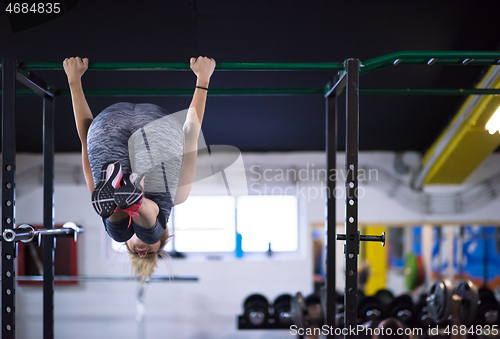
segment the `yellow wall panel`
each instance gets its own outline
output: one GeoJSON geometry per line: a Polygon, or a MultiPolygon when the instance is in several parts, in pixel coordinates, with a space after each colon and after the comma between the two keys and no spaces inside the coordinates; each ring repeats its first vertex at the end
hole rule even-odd
{"type": "MultiPolygon", "coordinates": [[[[362,242],[364,249],[363,251],[365,259],[370,263],[370,276],[365,288],[365,295],[374,295],[379,289],[386,288],[386,278],[388,266],[387,263],[387,248],[381,246],[381,243],[377,242],[362,242]]],[[[388,228],[386,227],[376,225],[365,228],[363,234],[370,235],[379,235],[386,231],[386,238],[388,234],[388,228]]],[[[386,239],[386,245],[388,242],[387,237],[386,239]]]]}

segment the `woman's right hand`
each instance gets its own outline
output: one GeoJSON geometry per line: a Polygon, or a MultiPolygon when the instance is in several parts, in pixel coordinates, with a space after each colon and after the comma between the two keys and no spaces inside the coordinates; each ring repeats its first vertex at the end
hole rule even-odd
{"type": "Polygon", "coordinates": [[[68,82],[71,83],[76,81],[80,81],[82,76],[88,68],[88,58],[73,57],[71,58],[66,58],[63,62],[63,67],[68,78],[68,82]]]}
{"type": "Polygon", "coordinates": [[[214,71],[216,64],[215,60],[213,58],[201,57],[196,58],[190,58],[190,67],[197,76],[199,80],[206,81],[208,82],[210,78],[214,71]]]}

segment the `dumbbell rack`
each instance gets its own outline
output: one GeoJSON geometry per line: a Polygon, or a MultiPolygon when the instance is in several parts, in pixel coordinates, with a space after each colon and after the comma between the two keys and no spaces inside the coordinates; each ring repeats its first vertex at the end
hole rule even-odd
{"type": "MultiPolygon", "coordinates": [[[[346,328],[357,326],[357,264],[360,241],[379,241],[385,244],[385,234],[378,236],[370,236],[360,235],[358,228],[358,165],[359,143],[359,73],[360,63],[359,59],[346,59],[345,64],[345,71],[339,72],[339,75],[331,89],[324,95],[327,101],[326,128],[326,146],[328,175],[327,176],[327,188],[326,247],[326,305],[327,312],[326,323],[330,326],[334,326],[335,319],[336,299],[335,277],[336,263],[336,240],[344,240],[345,265],[344,320],[346,328]],[[330,171],[336,171],[337,131],[337,113],[338,107],[337,100],[342,93],[346,88],[346,163],[345,204],[346,208],[345,226],[346,234],[335,235],[336,215],[336,200],[333,194],[336,188],[335,177],[330,175],[330,171]]],[[[345,335],[344,338],[354,338],[354,335],[345,335]]],[[[332,334],[327,338],[334,338],[332,334]]]]}

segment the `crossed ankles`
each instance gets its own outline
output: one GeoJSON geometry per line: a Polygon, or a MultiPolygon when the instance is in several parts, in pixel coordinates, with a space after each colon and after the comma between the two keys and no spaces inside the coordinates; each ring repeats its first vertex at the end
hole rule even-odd
{"type": "Polygon", "coordinates": [[[139,216],[138,211],[140,210],[144,196],[144,176],[140,177],[135,173],[122,173],[121,164],[117,161],[110,161],[103,165],[101,172],[101,176],[100,180],[92,194],[92,204],[96,212],[103,218],[108,218],[116,211],[118,207],[130,216],[129,226],[132,217],[139,216]]]}

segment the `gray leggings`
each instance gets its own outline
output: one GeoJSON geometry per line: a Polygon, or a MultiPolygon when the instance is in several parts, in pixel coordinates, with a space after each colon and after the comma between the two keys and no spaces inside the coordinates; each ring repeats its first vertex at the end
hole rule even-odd
{"type": "Polygon", "coordinates": [[[144,242],[149,244],[156,243],[164,233],[173,205],[174,198],[183,158],[184,142],[184,133],[181,125],[168,117],[169,113],[159,106],[152,104],[137,104],[122,102],[110,106],[95,117],[89,129],[87,139],[87,151],[95,183],[99,182],[101,168],[107,161],[118,160],[124,173],[129,173],[133,170],[139,174],[145,174],[145,192],[144,196],[157,204],[160,210],[155,225],[151,228],[146,229],[132,222],[128,228],[129,219],[125,219],[117,222],[112,222],[104,218],[103,222],[107,233],[115,240],[121,242],[130,239],[134,233],[144,242]]]}

